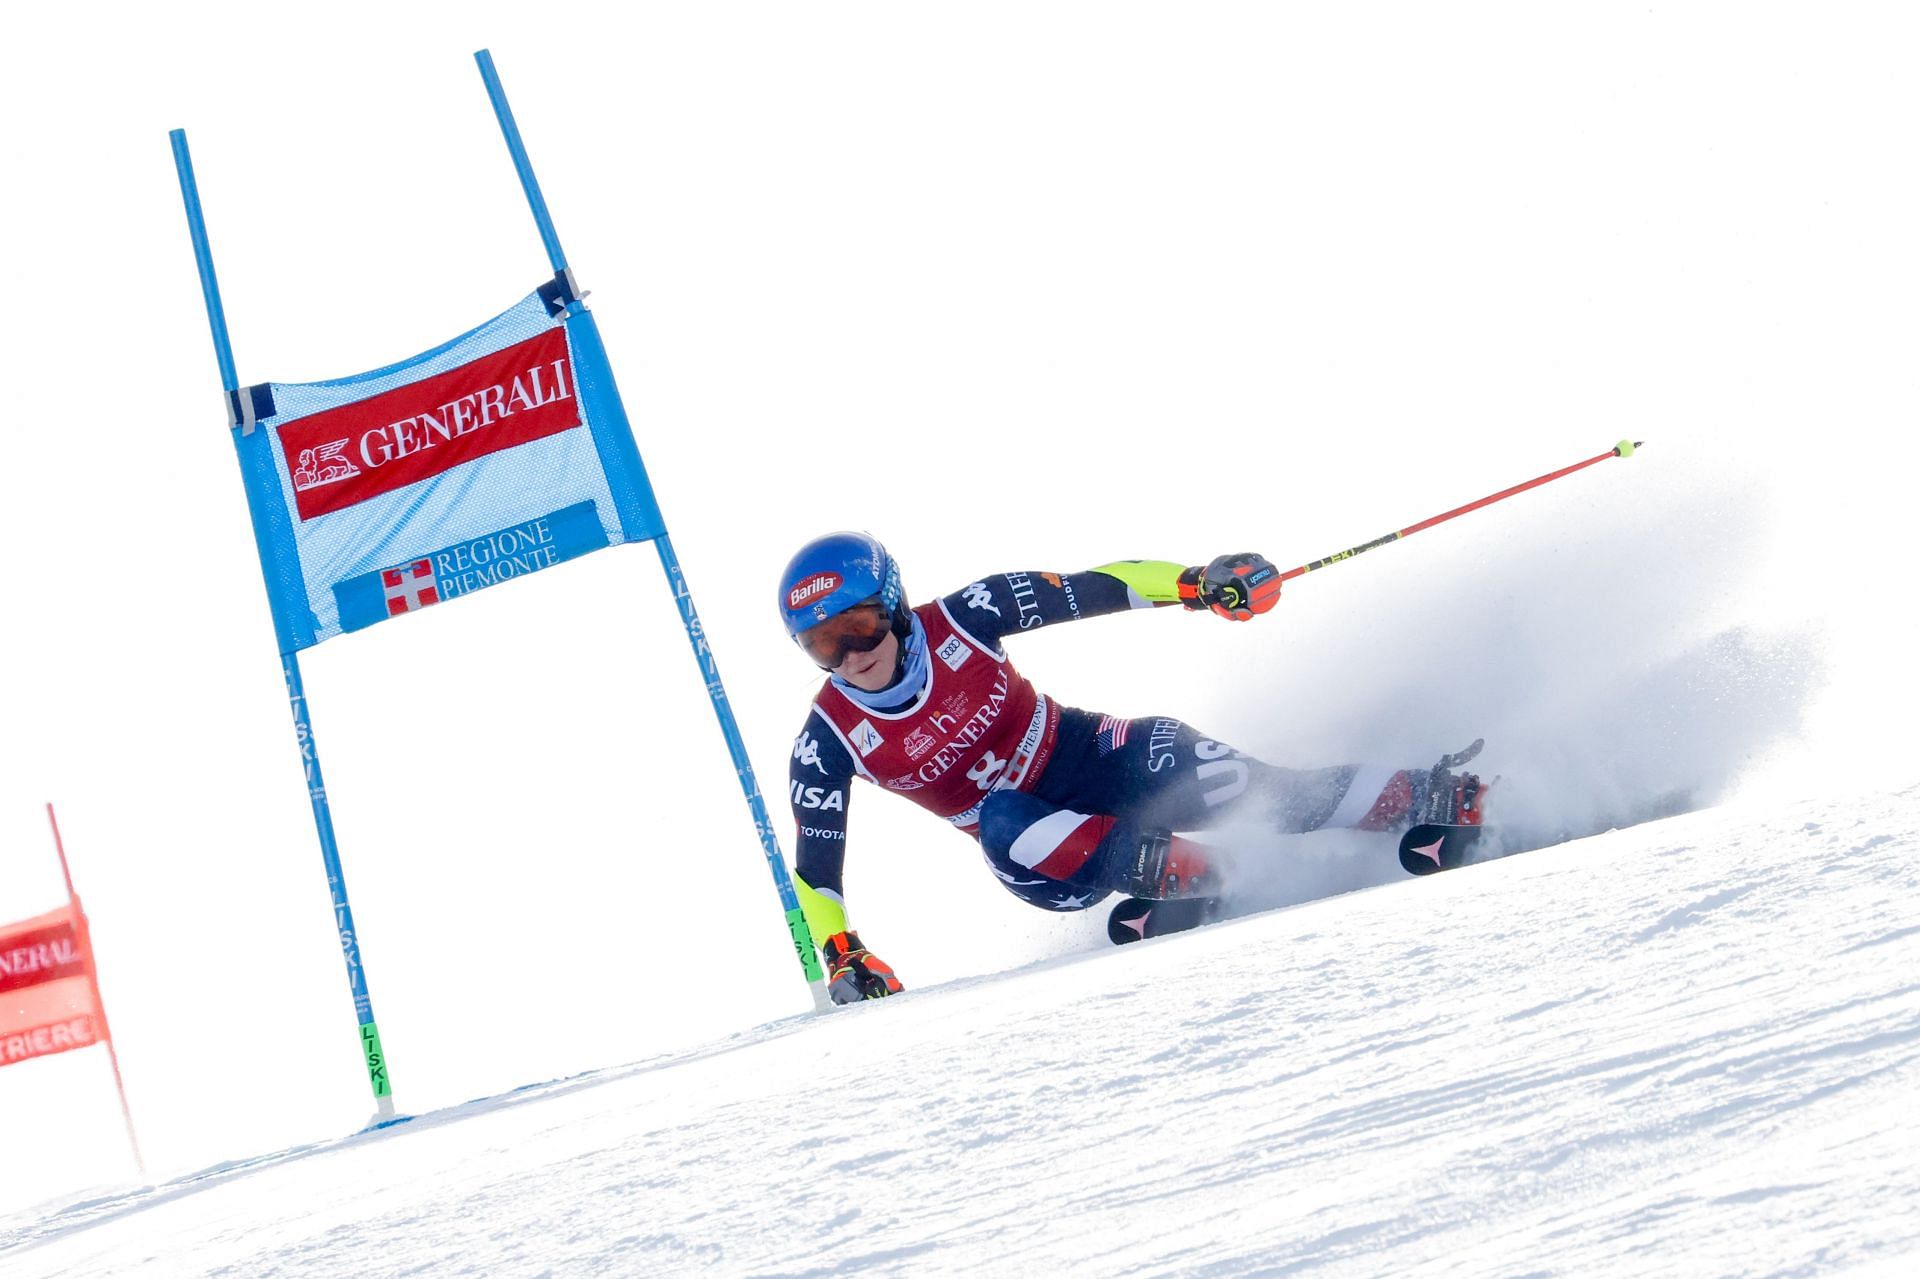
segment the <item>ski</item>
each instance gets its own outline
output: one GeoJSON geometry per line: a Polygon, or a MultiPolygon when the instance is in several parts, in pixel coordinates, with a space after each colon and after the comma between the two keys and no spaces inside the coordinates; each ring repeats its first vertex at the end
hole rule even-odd
{"type": "Polygon", "coordinates": [[[1198,927],[1219,917],[1222,905],[1220,898],[1200,897],[1166,900],[1156,900],[1128,897],[1119,902],[1109,914],[1108,937],[1114,944],[1121,945],[1198,927]]]}
{"type": "Polygon", "coordinates": [[[1410,874],[1427,875],[1457,868],[1466,863],[1473,845],[1478,841],[1484,828],[1478,824],[1464,825],[1421,823],[1410,828],[1399,838],[1398,851],[1400,863],[1410,874]]]}

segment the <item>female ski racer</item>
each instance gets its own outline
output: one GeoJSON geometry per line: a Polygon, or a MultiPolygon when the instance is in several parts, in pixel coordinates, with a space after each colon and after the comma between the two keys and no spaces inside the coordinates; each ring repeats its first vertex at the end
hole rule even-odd
{"type": "Polygon", "coordinates": [[[1279,570],[1256,553],[1222,555],[1203,567],[1144,560],[1121,561],[1078,573],[1013,572],[991,576],[914,609],[907,606],[897,565],[880,542],[863,533],[841,532],[814,539],[795,553],[782,578],[780,607],[788,634],[827,675],[792,749],[789,794],[798,831],[795,885],[813,937],[820,941],[836,1003],[897,994],[903,987],[891,968],[865,948],[848,923],[842,879],[851,783],[856,775],[925,807],[978,840],[991,870],[1012,893],[1045,910],[1081,911],[1116,892],[1126,894],[1109,923],[1117,942],[1205,919],[1227,878],[1219,853],[1172,832],[1201,830],[1252,812],[1283,833],[1338,826],[1388,831],[1413,820],[1474,822],[1478,778],[1447,772],[1477,747],[1426,770],[1343,766],[1301,771],[1267,765],[1171,717],[1119,719],[1061,705],[1040,693],[1012,665],[1001,641],[1017,632],[1126,610],[1177,605],[1243,622],[1274,607],[1281,593],[1279,570]],[[1178,903],[1183,922],[1153,927],[1160,903],[1178,903]]]}

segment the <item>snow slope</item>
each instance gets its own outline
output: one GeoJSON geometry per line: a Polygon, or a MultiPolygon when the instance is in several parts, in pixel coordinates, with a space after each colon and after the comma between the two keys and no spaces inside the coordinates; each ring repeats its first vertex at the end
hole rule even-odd
{"type": "MultiPolygon", "coordinates": [[[[1050,697],[1110,714],[1174,715],[1276,764],[1424,763],[1481,735],[1507,817],[1593,826],[1630,800],[1685,787],[1693,805],[1910,785],[1920,774],[1907,706],[1920,705],[1909,620],[1920,201],[1908,122],[1920,116],[1910,7],[1417,5],[992,3],[967,6],[623,5],[384,5],[376,25],[224,0],[178,4],[97,6],[24,6],[9,28],[0,104],[16,121],[0,223],[22,305],[0,312],[14,393],[0,475],[9,657],[0,667],[0,920],[34,916],[65,899],[41,805],[54,801],[91,919],[134,1123],[154,1179],[353,1132],[369,1104],[360,1047],[165,132],[190,135],[241,380],[333,378],[430,348],[525,294],[549,269],[469,54],[492,48],[575,270],[594,306],[762,789],[777,800],[815,674],[770,619],[779,570],[798,539],[849,522],[885,538],[918,601],[1003,569],[1067,571],[1135,555],[1195,562],[1240,548],[1303,564],[1634,437],[1645,450],[1291,584],[1278,613],[1246,628],[1164,613],[1040,631],[1008,647],[1050,697]]],[[[651,549],[624,547],[304,654],[303,666],[372,999],[402,1108],[421,1113],[582,1071],[684,1051],[807,1006],[751,822],[651,549]]],[[[1100,924],[1026,909],[981,869],[977,848],[896,797],[855,798],[848,892],[863,933],[919,992],[1098,948],[1100,924]]],[[[0,1070],[0,1215],[134,1175],[105,1054],[86,1051],[0,1070]]],[[[1294,900],[1399,878],[1324,837],[1300,842],[1294,900]]]]}
{"type": "MultiPolygon", "coordinates": [[[[1610,929],[1628,936],[1748,875],[1707,816],[1419,886],[1336,832],[1291,842],[1284,898],[1374,890],[1123,955],[1104,953],[1099,918],[1057,919],[1014,902],[963,837],[869,789],[852,808],[854,918],[915,993],[823,1022],[777,1021],[806,1006],[757,841],[651,550],[626,547],[319,649],[303,664],[375,1008],[408,1128],[349,1141],[370,1100],[165,133],[189,130],[242,380],[333,378],[437,345],[525,293],[548,269],[468,53],[490,47],[603,333],[763,789],[777,799],[814,674],[772,624],[768,601],[795,540],[849,522],[885,538],[920,600],[991,573],[1254,550],[1299,565],[1635,436],[1646,450],[1297,582],[1274,617],[1244,628],[1165,612],[1040,631],[1009,648],[1049,696],[1114,715],[1175,715],[1277,764],[1422,763],[1482,735],[1507,821],[1591,831],[1677,791],[1688,807],[1894,789],[1919,781],[1909,528],[1920,421],[1920,178],[1904,156],[1920,106],[1910,7],[1142,4],[718,5],[384,5],[377,24],[220,0],[168,5],[22,6],[0,51],[15,200],[0,203],[19,305],[0,313],[14,397],[0,475],[9,657],[0,667],[0,920],[39,914],[65,898],[40,806],[55,801],[92,922],[134,1121],[159,1192],[119,1199],[133,1165],[103,1053],[71,1053],[0,1070],[0,1272],[338,1269],[714,1269],[957,1268],[1002,1255],[1172,1269],[1170,1239],[1221,1238],[1278,1268],[1344,1228],[1360,1273],[1442,1249],[1483,1269],[1620,1267],[1613,1227],[1650,1196],[1639,1237],[1688,1236],[1673,1270],[1710,1270],[1708,1222],[1768,1270],[1894,1241],[1908,1182],[1875,1166],[1913,1127],[1884,1079],[1827,1095],[1778,1137],[1752,1116],[1663,1130],[1651,1103],[1593,1114],[1714,1050],[1715,1021],[1656,1018],[1661,994],[1751,971],[1756,1000],[1715,1015],[1817,1046],[1773,984],[1819,972],[1840,1007],[1892,986],[1903,938],[1814,965],[1793,928],[1900,931],[1905,899],[1823,876],[1803,918],[1745,917],[1785,891],[1756,889],[1638,947],[1568,972],[1610,929]],[[1721,1122],[1754,1184],[1831,1186],[1702,1214],[1654,1169],[1702,1170],[1721,1122]],[[1833,1106],[1883,1129],[1817,1177],[1815,1126],[1833,1106]],[[1488,959],[1415,998],[1407,985],[1445,946],[1488,959]],[[1563,1130],[1523,1140],[1480,1119],[1563,1130]],[[1533,955],[1519,920],[1565,952],[1533,955]]],[[[1796,860],[1825,847],[1800,822],[1905,840],[1911,797],[1795,815],[1753,850],[1796,860]]],[[[1660,1098],[1717,1106],[1737,1075],[1670,1079],[1660,1098]]],[[[1845,1053],[1804,1064],[1791,1086],[1814,1094],[1850,1069],[1845,1053]]],[[[1898,866],[1888,846],[1840,864],[1898,866]]]]}
{"type": "Polygon", "coordinates": [[[119,1274],[929,1274],[1016,1268],[1025,1273],[1666,1274],[1911,1273],[1920,1262],[1920,905],[1920,785],[1892,794],[1707,810],[1417,881],[1406,880],[1119,950],[1094,951],[817,1018],[797,1017],[675,1056],[525,1089],[370,1133],[14,1219],[0,1229],[0,1266],[9,1276],[119,1274]]]}

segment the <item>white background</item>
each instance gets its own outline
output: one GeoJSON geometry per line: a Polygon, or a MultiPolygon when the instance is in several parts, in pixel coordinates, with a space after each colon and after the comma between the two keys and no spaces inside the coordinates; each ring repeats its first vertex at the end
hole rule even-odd
{"type": "MultiPolygon", "coordinates": [[[[8,392],[0,482],[7,660],[0,672],[0,919],[49,910],[62,896],[40,805],[55,801],[90,917],[135,1118],[156,1175],[356,1128],[371,1109],[166,135],[188,129],[242,382],[336,377],[407,357],[499,311],[549,273],[470,55],[492,48],[574,270],[594,304],[638,437],[779,827],[788,746],[815,680],[773,621],[778,571],[797,541],[839,526],[871,529],[897,553],[916,601],[1002,569],[1072,570],[1127,555],[1196,561],[1247,547],[1297,565],[1636,437],[1646,450],[1291,585],[1276,615],[1247,628],[1163,613],[1037,635],[1012,654],[1046,692],[1108,713],[1174,713],[1278,763],[1417,762],[1486,732],[1490,769],[1523,775],[1539,744],[1593,725],[1559,706],[1640,708],[1638,677],[1665,671],[1712,708],[1768,686],[1767,708],[1714,735],[1648,714],[1557,774],[1675,740],[1722,797],[1742,785],[1793,795],[1914,780],[1906,511],[1917,398],[1911,38],[1900,7],[1421,5],[720,5],[607,7],[101,8],[12,18],[0,54],[8,392]],[[1691,666],[1687,656],[1734,627],[1773,662],[1691,666]]],[[[806,1006],[770,880],[652,550],[628,547],[317,649],[303,663],[371,989],[403,1109],[419,1110],[689,1044],[806,1006]]],[[[916,987],[1099,945],[1099,920],[1045,918],[1001,892],[964,838],[871,790],[854,799],[849,894],[862,935],[916,987]]],[[[89,1050],[0,1071],[6,1207],[133,1177],[103,1054],[89,1050]]]]}

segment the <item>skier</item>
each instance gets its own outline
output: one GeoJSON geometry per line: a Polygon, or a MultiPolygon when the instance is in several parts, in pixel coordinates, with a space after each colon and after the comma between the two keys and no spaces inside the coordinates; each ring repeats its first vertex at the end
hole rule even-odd
{"type": "Polygon", "coordinates": [[[1203,567],[1132,559],[1077,573],[1012,572],[984,578],[917,608],[908,608],[897,564],[878,541],[863,533],[839,532],[810,541],[793,556],[781,580],[781,610],[788,634],[828,675],[792,748],[789,794],[798,831],[795,878],[803,911],[827,962],[832,999],[845,1003],[897,993],[903,988],[893,969],[866,949],[848,923],[842,879],[851,782],[857,774],[934,812],[978,840],[992,871],[1010,891],[1033,905],[1056,911],[1084,910],[1116,892],[1126,894],[1109,923],[1115,941],[1152,934],[1152,912],[1161,906],[1182,912],[1185,927],[1208,916],[1229,876],[1219,852],[1181,836],[1252,812],[1283,833],[1341,826],[1388,831],[1412,821],[1476,821],[1477,777],[1447,771],[1470,758],[1477,745],[1426,770],[1343,766],[1301,771],[1267,765],[1170,717],[1119,719],[1061,705],[1036,691],[1009,661],[1001,640],[1012,633],[1132,609],[1178,605],[1242,622],[1272,609],[1280,597],[1280,572],[1256,553],[1221,555],[1203,567]]]}

